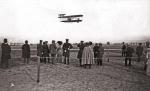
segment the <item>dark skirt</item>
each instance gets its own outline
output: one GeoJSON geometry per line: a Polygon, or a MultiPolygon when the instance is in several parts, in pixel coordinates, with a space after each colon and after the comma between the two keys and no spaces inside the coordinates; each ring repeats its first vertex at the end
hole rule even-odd
{"type": "Polygon", "coordinates": [[[78,53],[77,58],[79,59],[83,58],[82,57],[83,50],[79,50],[78,53]]]}

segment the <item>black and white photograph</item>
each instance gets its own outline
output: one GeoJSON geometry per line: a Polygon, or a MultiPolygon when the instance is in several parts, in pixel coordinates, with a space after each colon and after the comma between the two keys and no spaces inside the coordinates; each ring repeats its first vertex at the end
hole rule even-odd
{"type": "Polygon", "coordinates": [[[150,0],[0,0],[0,91],[150,91],[150,0]]]}

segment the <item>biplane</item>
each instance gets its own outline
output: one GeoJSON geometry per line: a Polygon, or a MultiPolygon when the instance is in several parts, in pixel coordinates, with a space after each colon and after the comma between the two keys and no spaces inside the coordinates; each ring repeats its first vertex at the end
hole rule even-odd
{"type": "Polygon", "coordinates": [[[82,15],[69,15],[63,14],[59,14],[58,18],[61,18],[61,22],[67,22],[65,23],[69,22],[67,23],[72,22],[77,22],[78,23],[82,21],[80,18],[84,16],[82,15]]]}

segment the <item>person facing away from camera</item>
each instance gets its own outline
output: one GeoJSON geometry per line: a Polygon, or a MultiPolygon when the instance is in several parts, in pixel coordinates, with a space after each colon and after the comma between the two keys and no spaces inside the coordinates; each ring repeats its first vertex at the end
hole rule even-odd
{"type": "Polygon", "coordinates": [[[98,48],[99,52],[98,50],[98,56],[97,65],[103,66],[102,65],[103,58],[104,50],[104,46],[103,48],[102,43],[99,43],[99,50],[98,48]]]}
{"type": "Polygon", "coordinates": [[[41,57],[40,58],[40,62],[42,63],[43,59],[42,61],[43,50],[42,45],[42,41],[41,39],[38,45],[37,43],[37,56],[41,57]]]}
{"type": "Polygon", "coordinates": [[[149,48],[150,46],[149,47],[150,43],[149,41],[146,41],[146,48],[149,48]]]}
{"type": "Polygon", "coordinates": [[[63,57],[62,59],[63,54],[62,45],[62,41],[58,41],[57,44],[57,61],[62,63],[63,61],[63,57]]]}
{"type": "Polygon", "coordinates": [[[126,47],[125,43],[123,41],[122,46],[122,57],[125,57],[126,47]]]}
{"type": "Polygon", "coordinates": [[[88,65],[90,69],[91,67],[91,65],[94,64],[94,55],[93,51],[91,47],[92,43],[91,42],[87,42],[85,45],[82,56],[81,66],[82,64],[85,69],[88,65]]]}
{"type": "Polygon", "coordinates": [[[28,44],[28,40],[26,40],[24,45],[22,45],[22,58],[24,59],[24,63],[28,63],[27,64],[29,63],[30,53],[30,45],[28,44]]]}
{"type": "Polygon", "coordinates": [[[125,57],[125,66],[127,66],[127,64],[130,66],[131,66],[131,61],[134,51],[134,49],[130,46],[132,45],[127,44],[126,52],[125,57]],[[129,64],[128,64],[128,60],[129,60],[129,64]]]}
{"type": "Polygon", "coordinates": [[[11,57],[10,52],[11,54],[11,48],[9,44],[8,43],[7,39],[5,37],[4,42],[5,43],[2,43],[1,47],[2,51],[1,60],[1,67],[4,68],[8,68],[9,64],[9,60],[11,57]]]}
{"type": "Polygon", "coordinates": [[[94,57],[96,64],[98,62],[98,58],[99,46],[97,42],[93,48],[94,56],[94,57]]]}
{"type": "Polygon", "coordinates": [[[57,49],[55,42],[55,40],[52,40],[52,44],[50,44],[49,49],[51,55],[51,59],[53,65],[55,60],[56,59],[57,49]]]}
{"type": "Polygon", "coordinates": [[[70,49],[74,48],[73,47],[69,42],[69,39],[66,39],[66,43],[63,44],[63,52],[64,60],[64,64],[68,64],[69,66],[69,59],[70,53],[70,49]]]}
{"type": "Polygon", "coordinates": [[[78,52],[77,57],[79,60],[80,67],[81,65],[82,67],[81,63],[82,59],[82,55],[83,51],[85,44],[84,46],[84,41],[82,41],[76,46],[79,47],[79,51],[78,52]]]}
{"type": "Polygon", "coordinates": [[[46,65],[47,62],[50,63],[49,54],[49,50],[47,42],[48,43],[46,40],[44,43],[43,41],[43,47],[42,45],[43,53],[43,61],[46,65]]]}
{"type": "Polygon", "coordinates": [[[141,57],[143,53],[143,48],[142,43],[138,43],[140,44],[136,47],[136,54],[138,58],[138,62],[142,61],[141,60],[141,57]]]}
{"type": "Polygon", "coordinates": [[[143,55],[144,67],[145,72],[147,69],[148,56],[148,52],[147,47],[144,51],[143,55]]]}

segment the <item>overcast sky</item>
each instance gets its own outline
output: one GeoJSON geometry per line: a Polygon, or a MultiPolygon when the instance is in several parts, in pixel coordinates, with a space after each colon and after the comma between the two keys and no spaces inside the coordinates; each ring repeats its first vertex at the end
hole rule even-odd
{"type": "Polygon", "coordinates": [[[140,39],[141,37],[150,36],[150,9],[150,0],[0,0],[0,37],[8,37],[9,40],[19,41],[19,40],[23,41],[27,39],[31,42],[37,42],[41,39],[50,41],[54,39],[55,41],[60,40],[64,41],[66,37],[69,38],[71,42],[77,42],[81,40],[88,41],[90,40],[94,42],[102,42],[111,41],[115,42],[120,41],[124,41],[140,39]],[[61,22],[57,15],[62,13],[69,15],[76,14],[84,14],[83,22],[77,23],[65,23],[61,22]]]}

